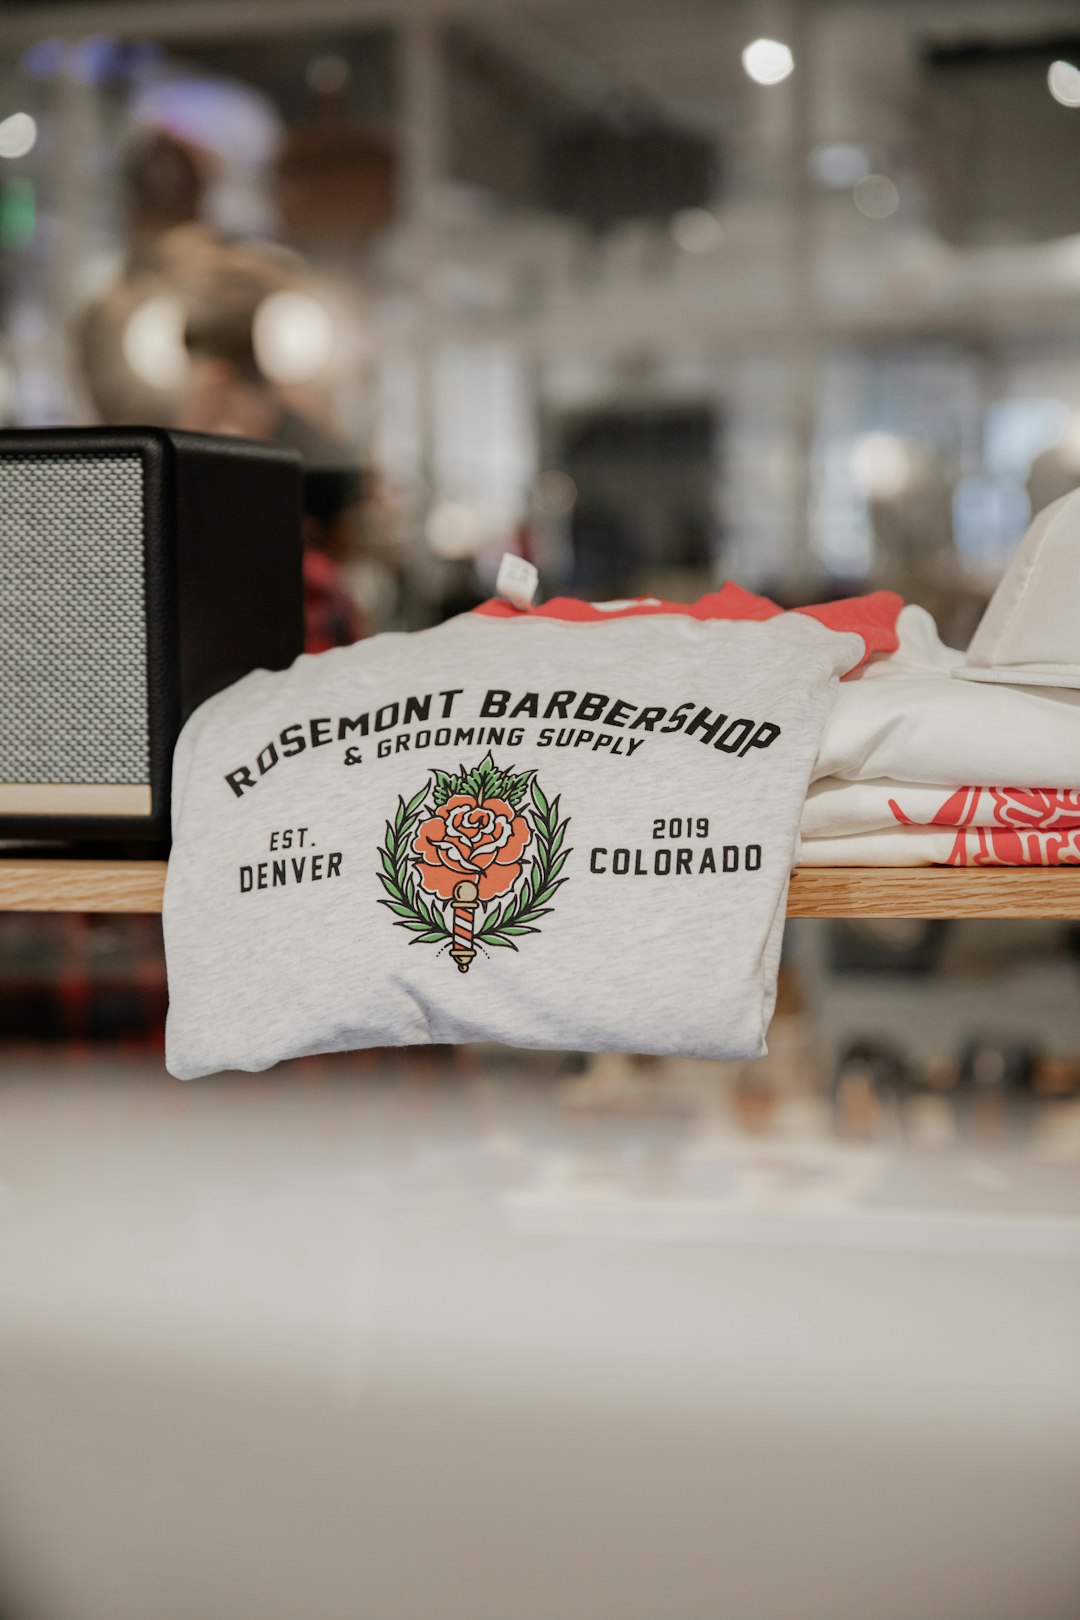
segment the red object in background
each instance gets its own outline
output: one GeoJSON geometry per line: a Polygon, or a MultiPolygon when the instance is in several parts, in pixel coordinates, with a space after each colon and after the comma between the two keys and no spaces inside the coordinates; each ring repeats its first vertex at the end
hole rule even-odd
{"type": "Polygon", "coordinates": [[[292,129],[277,164],[277,198],[285,235],[289,242],[308,248],[324,248],[333,244],[363,242],[390,222],[395,210],[396,163],[392,149],[377,135],[335,118],[292,129]]]}
{"type": "Polygon", "coordinates": [[[366,628],[363,618],[347,589],[339,567],[326,553],[309,547],[303,553],[305,648],[306,653],[319,653],[337,647],[348,646],[364,637],[366,628]]]}

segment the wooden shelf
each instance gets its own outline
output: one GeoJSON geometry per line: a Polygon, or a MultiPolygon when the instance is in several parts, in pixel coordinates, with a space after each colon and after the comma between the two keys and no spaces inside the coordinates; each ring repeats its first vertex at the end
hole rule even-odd
{"type": "Polygon", "coordinates": [[[920,867],[896,868],[800,868],[794,873],[789,893],[788,916],[850,918],[857,917],[946,919],[951,918],[1031,918],[1080,919],[1080,866],[1051,868],[984,867],[980,868],[920,867]]]}
{"type": "Polygon", "coordinates": [[[6,855],[0,859],[0,911],[157,913],[161,911],[166,868],[165,861],[37,859],[33,861],[6,855]]]}
{"type": "MultiPolygon", "coordinates": [[[[793,874],[787,914],[799,918],[892,917],[947,918],[1041,918],[1080,919],[1080,868],[1056,868],[801,868],[793,874]]],[[[161,910],[166,867],[164,861],[30,860],[0,856],[0,911],[156,913],[161,910]]]]}

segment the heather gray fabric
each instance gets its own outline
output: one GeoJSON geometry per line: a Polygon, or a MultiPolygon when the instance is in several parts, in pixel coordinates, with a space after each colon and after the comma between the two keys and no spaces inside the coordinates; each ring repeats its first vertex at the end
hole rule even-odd
{"type": "Polygon", "coordinates": [[[761,622],[703,621],[675,614],[587,623],[465,615],[428,632],[383,635],[349,649],[299,659],[286,673],[256,672],[204,705],[187,724],[176,749],[173,798],[174,843],[163,909],[170,992],[166,1063],[182,1079],[230,1068],[257,1070],[298,1054],[371,1046],[482,1040],[533,1046],[747,1058],[761,1055],[772,1010],[788,883],[804,796],[837,677],[862,655],[862,641],[795,614],[761,622]]]}

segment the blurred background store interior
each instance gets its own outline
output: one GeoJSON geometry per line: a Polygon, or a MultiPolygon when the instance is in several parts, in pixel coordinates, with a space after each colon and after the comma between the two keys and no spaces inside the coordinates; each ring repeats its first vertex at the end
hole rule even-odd
{"type": "MultiPolygon", "coordinates": [[[[0,917],[0,1612],[6,1620],[356,1620],[1017,1620],[1080,1615],[1080,929],[1055,922],[792,924],[768,1059],[755,1066],[479,1050],[361,1054],[180,1087],[160,1066],[165,988],[158,919],[0,917]]],[[[933,611],[946,642],[963,647],[1032,514],[1080,483],[1080,4],[1075,0],[512,0],[6,0],[0,11],[0,425],[148,423],[265,438],[300,449],[308,467],[305,580],[310,649],[435,623],[488,597],[505,550],[535,561],[545,595],[692,597],[729,578],[790,605],[887,585],[933,611]]]]}
{"type": "Polygon", "coordinates": [[[415,6],[311,0],[301,6],[237,0],[43,7],[9,0],[1,19],[0,223],[4,252],[0,412],[11,425],[104,421],[190,423],[297,442],[315,463],[362,466],[366,491],[336,542],[371,627],[428,621],[490,589],[495,559],[512,544],[534,549],[549,590],[693,593],[726,576],[787,596],[886,582],[933,606],[960,640],[1032,513],[1080,478],[1080,77],[1080,15],[1075,4],[1028,0],[799,4],[691,0],[415,6]]]}

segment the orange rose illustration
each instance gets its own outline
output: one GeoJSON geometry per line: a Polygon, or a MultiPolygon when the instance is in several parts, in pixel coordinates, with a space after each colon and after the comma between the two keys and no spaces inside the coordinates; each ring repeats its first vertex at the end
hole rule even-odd
{"type": "Polygon", "coordinates": [[[409,797],[399,796],[378,852],[378,880],[385,893],[378,903],[392,911],[395,926],[411,934],[410,945],[437,945],[461,975],[467,974],[478,957],[488,960],[504,951],[516,953],[527,938],[541,933],[558,892],[568,880],[562,873],[573,850],[564,847],[571,817],[560,815],[561,795],[547,796],[532,771],[496,764],[490,752],[477,764],[453,772],[433,767],[428,783],[409,797]],[[523,879],[526,848],[529,852],[528,876],[523,879]]]}
{"type": "Polygon", "coordinates": [[[418,828],[410,848],[418,858],[417,868],[422,888],[447,900],[453,897],[455,886],[465,878],[476,883],[481,903],[508,893],[522,872],[522,854],[533,836],[528,823],[505,799],[456,793],[418,828]]]}

